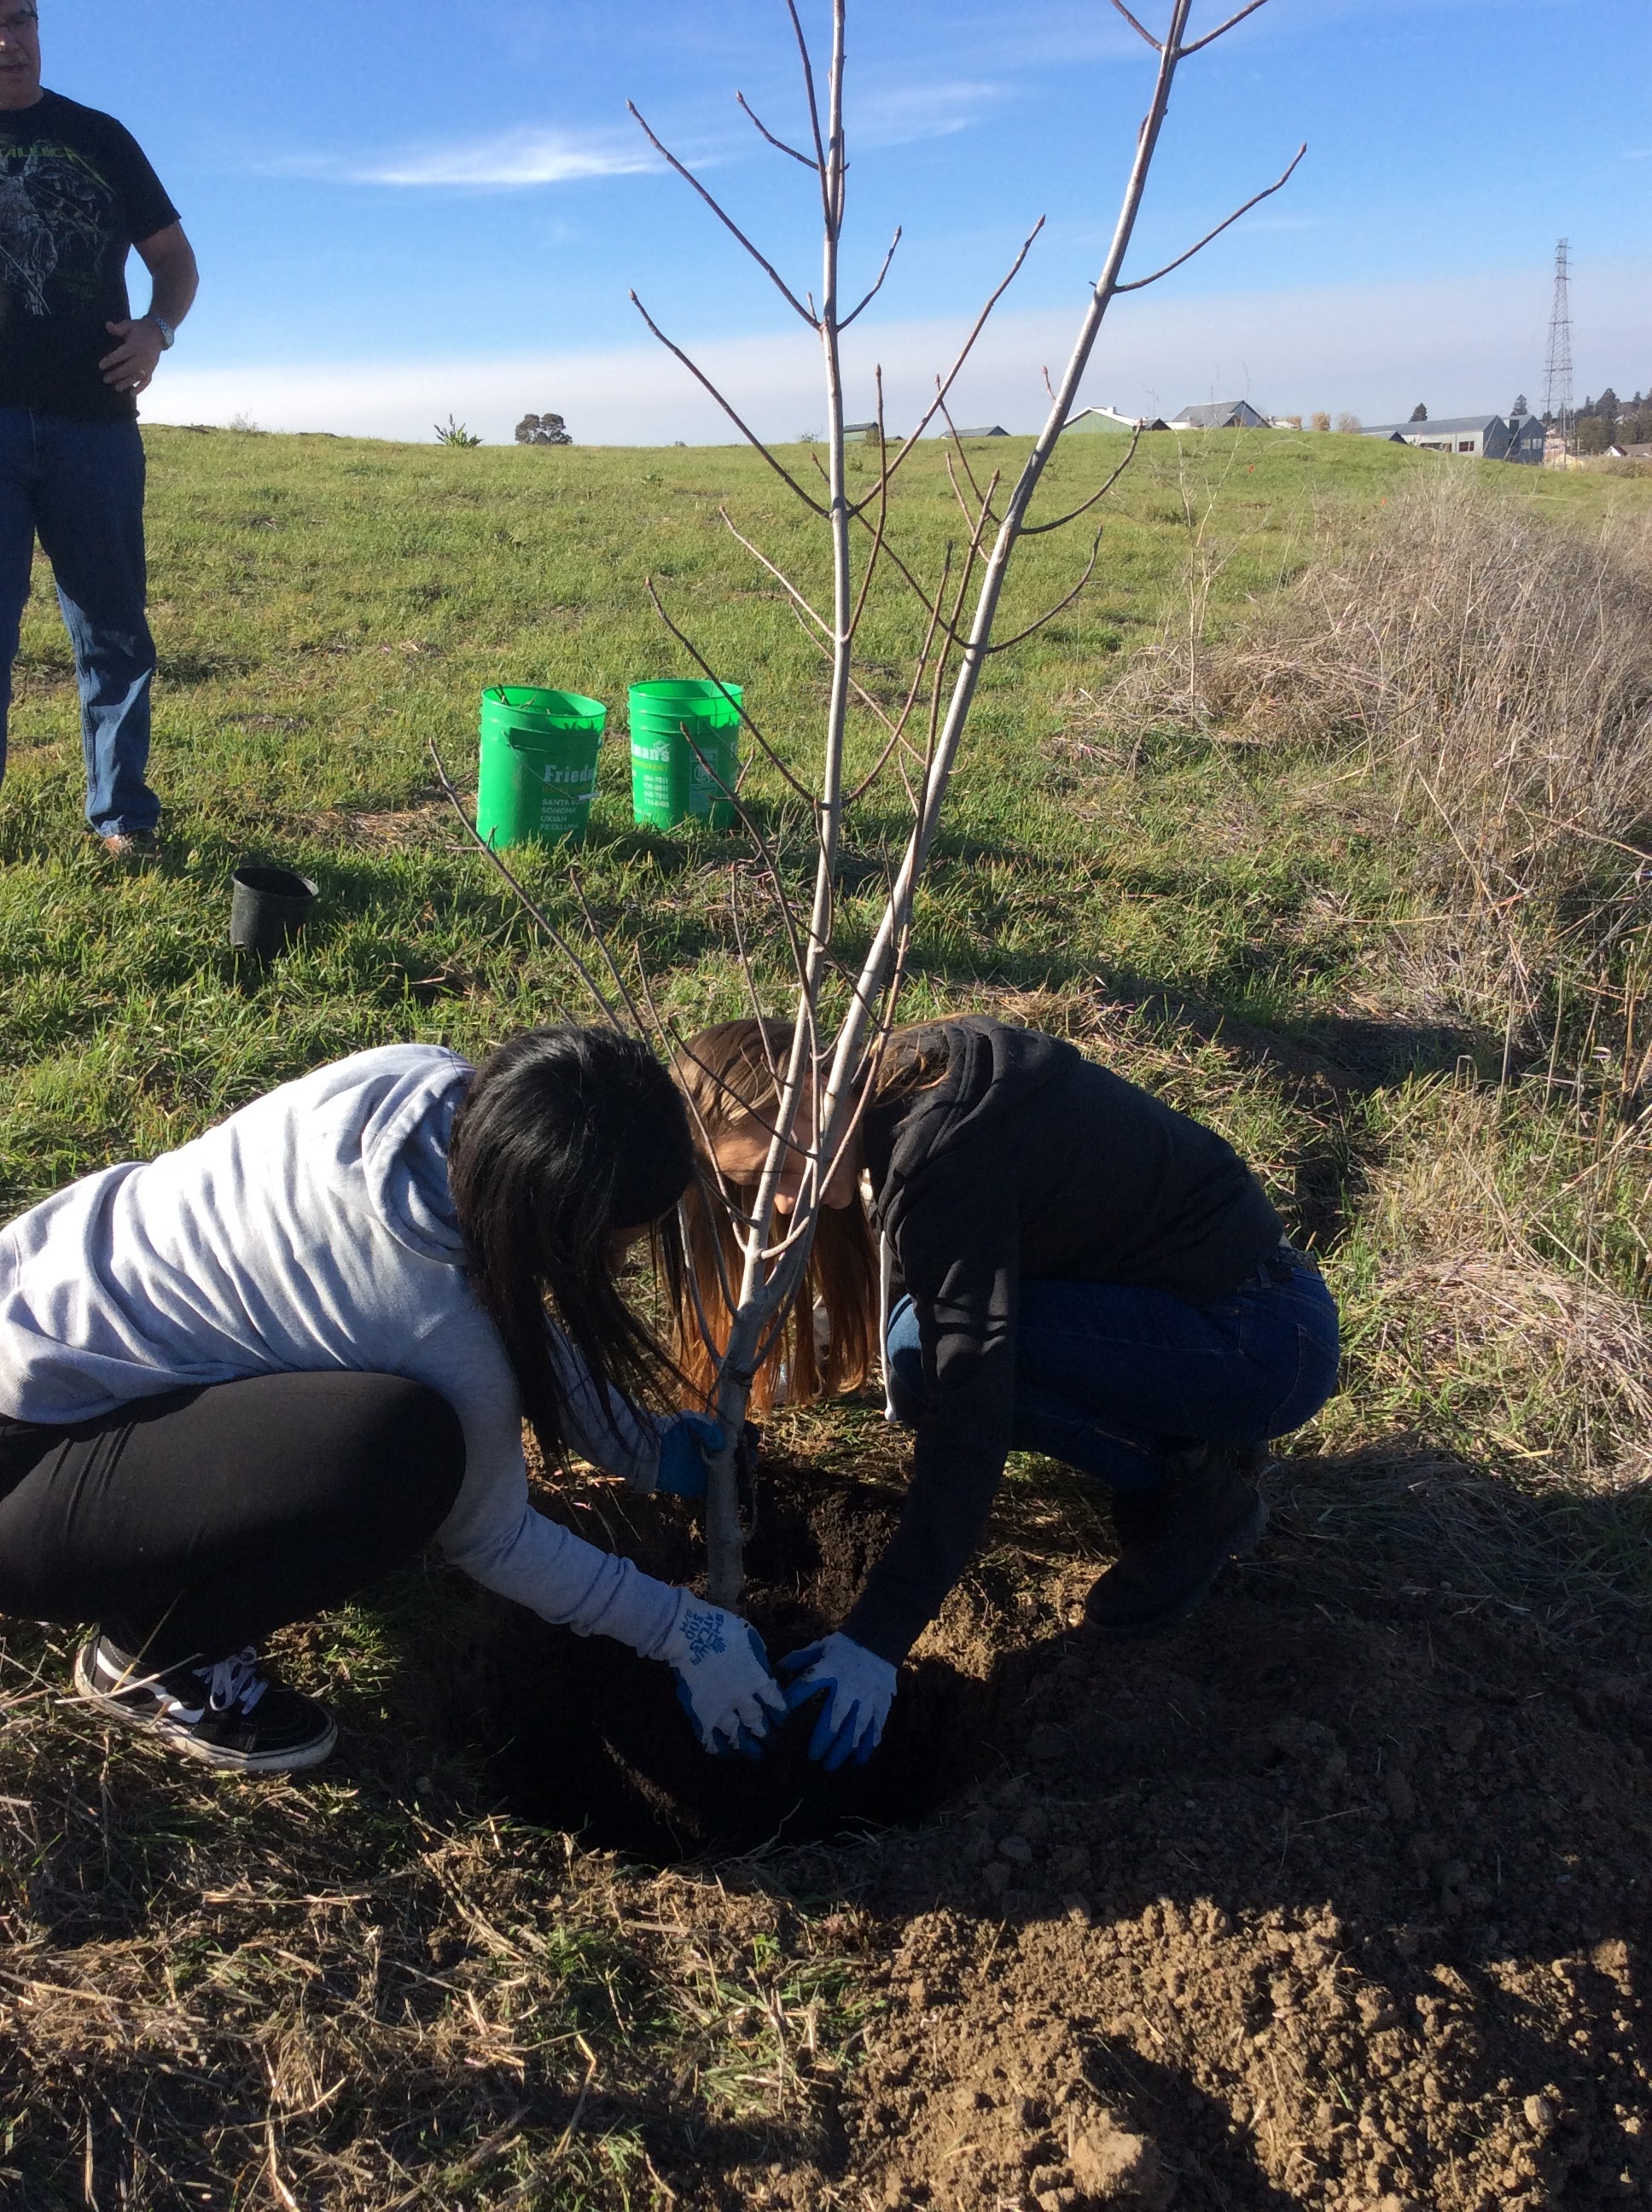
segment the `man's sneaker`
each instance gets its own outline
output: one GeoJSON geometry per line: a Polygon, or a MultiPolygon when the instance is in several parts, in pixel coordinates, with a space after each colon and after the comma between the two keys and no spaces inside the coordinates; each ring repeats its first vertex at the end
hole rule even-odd
{"type": "Polygon", "coordinates": [[[1268,1464],[1266,1452],[1197,1443],[1166,1454],[1163,1481],[1152,1492],[1115,1498],[1113,1514],[1121,1544],[1121,1557],[1093,1585],[1084,1607],[1088,1625],[1108,1639],[1121,1640],[1153,1634],[1181,1620],[1200,1603],[1229,1559],[1252,1549],[1266,1530],[1269,1513],[1254,1482],[1268,1464]]]}
{"type": "Polygon", "coordinates": [[[219,1768],[248,1773],[289,1771],[314,1765],[325,1758],[337,1741],[336,1723],[320,1704],[269,1680],[258,1667],[252,1647],[210,1666],[152,1671],[100,1634],[89,1639],[77,1653],[72,1673],[76,1691],[109,1717],[155,1735],[185,1753],[219,1768]]]}

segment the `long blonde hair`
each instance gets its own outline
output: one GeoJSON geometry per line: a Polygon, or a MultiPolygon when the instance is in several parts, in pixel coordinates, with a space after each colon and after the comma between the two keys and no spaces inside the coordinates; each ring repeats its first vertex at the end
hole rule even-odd
{"type": "MultiPolygon", "coordinates": [[[[723,1285],[737,1286],[743,1261],[733,1223],[720,1197],[714,1152],[724,1139],[767,1139],[780,1105],[775,1069],[786,1064],[793,1038],[791,1024],[751,1018],[718,1024],[700,1031],[674,1059],[672,1072],[689,1102],[700,1171],[683,1200],[687,1273],[670,1281],[676,1317],[675,1360],[708,1401],[714,1387],[717,1357],[726,1345],[733,1315],[723,1285]]],[[[853,1391],[865,1382],[878,1351],[878,1275],[877,1246],[859,1194],[846,1207],[821,1207],[804,1282],[753,1382],[751,1399],[755,1410],[853,1391]],[[817,1341],[816,1314],[823,1320],[823,1344],[817,1341]]],[[[941,1024],[930,1023],[896,1032],[872,1078],[874,1099],[880,1103],[933,1085],[944,1074],[948,1054],[924,1042],[941,1024]]],[[[735,1202],[755,1200],[756,1185],[733,1185],[735,1202]]]]}

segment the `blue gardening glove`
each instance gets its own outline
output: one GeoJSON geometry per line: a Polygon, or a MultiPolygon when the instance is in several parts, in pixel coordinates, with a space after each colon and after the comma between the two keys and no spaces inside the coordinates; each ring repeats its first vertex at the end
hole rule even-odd
{"type": "Polygon", "coordinates": [[[896,1668],[842,1632],[835,1631],[822,1641],[781,1658],[779,1667],[793,1676],[784,1692],[787,1707],[794,1711],[823,1692],[826,1692],[810,1742],[809,1755],[834,1771],[852,1758],[856,1764],[865,1764],[879,1742],[897,1686],[896,1668]]]}
{"type": "Polygon", "coordinates": [[[722,1435],[717,1422],[700,1414],[684,1412],[675,1416],[661,1433],[656,1486],[657,1492],[691,1499],[703,1498],[708,1486],[707,1453],[715,1454],[722,1435]]]}
{"type": "MultiPolygon", "coordinates": [[[[708,1416],[692,1413],[677,1413],[662,1431],[655,1491],[691,1499],[703,1498],[708,1486],[707,1455],[714,1455],[721,1442],[720,1424],[708,1416]]],[[[760,1432],[750,1421],[742,1427],[742,1447],[755,1467],[760,1432]]]]}
{"type": "Polygon", "coordinates": [[[676,1619],[653,1655],[670,1663],[677,1675],[677,1695],[694,1725],[702,1747],[715,1756],[734,1752],[757,1759],[772,1717],[782,1717],[787,1710],[786,1698],[771,1674],[768,1658],[760,1637],[740,1615],[708,1605],[685,1589],[679,1594],[676,1619]]]}

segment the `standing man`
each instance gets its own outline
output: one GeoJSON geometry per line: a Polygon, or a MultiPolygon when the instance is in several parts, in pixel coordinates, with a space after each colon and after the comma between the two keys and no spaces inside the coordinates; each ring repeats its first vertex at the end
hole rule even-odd
{"type": "Polygon", "coordinates": [[[110,854],[129,856],[154,850],[161,805],[145,781],[155,653],[145,616],[144,459],[135,405],[197,294],[197,264],[173,206],[136,141],[114,118],[43,89],[37,13],[32,0],[0,0],[0,775],[3,775],[5,719],[36,533],[52,566],[77,668],[88,789],[87,819],[110,854]],[[134,246],[154,279],[149,313],[132,319],[125,283],[126,258],[134,246]]]}

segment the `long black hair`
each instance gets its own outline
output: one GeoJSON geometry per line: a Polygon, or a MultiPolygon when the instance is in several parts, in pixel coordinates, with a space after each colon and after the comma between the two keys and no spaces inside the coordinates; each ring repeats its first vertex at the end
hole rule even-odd
{"type": "Polygon", "coordinates": [[[479,1067],[454,1117],[448,1152],[449,1179],[475,1296],[498,1328],[515,1375],[523,1407],[550,1464],[559,1457],[565,1441],[564,1399],[547,1331],[547,1309],[600,1386],[605,1379],[637,1403],[662,1403],[672,1367],[668,1355],[623,1297],[616,1277],[613,1240],[619,1231],[651,1227],[657,1249],[675,1235],[674,1207],[694,1174],[692,1142],[684,1104],[667,1071],[642,1041],[609,1031],[565,1026],[525,1031],[501,1044],[479,1067]]]}

